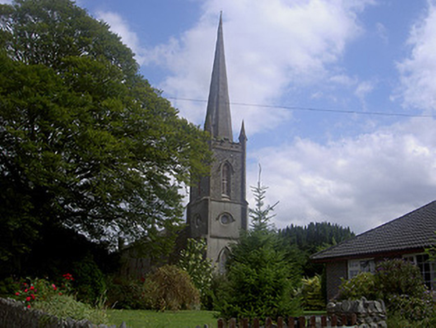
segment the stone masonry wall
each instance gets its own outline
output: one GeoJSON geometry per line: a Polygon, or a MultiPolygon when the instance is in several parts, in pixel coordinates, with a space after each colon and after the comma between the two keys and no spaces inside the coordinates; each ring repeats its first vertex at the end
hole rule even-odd
{"type": "Polygon", "coordinates": [[[374,328],[387,328],[386,319],[387,318],[385,305],[382,300],[376,301],[369,301],[363,297],[359,300],[345,300],[341,302],[332,302],[328,303],[327,307],[327,311],[329,316],[333,315],[333,314],[340,318],[344,315],[348,316],[353,313],[356,314],[357,320],[357,327],[374,328]]]}

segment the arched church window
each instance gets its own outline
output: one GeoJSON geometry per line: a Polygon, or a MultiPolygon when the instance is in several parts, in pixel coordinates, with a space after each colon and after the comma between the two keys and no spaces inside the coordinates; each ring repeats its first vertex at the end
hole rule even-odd
{"type": "Polygon", "coordinates": [[[230,253],[228,248],[226,247],[224,247],[220,252],[218,258],[218,269],[220,274],[225,274],[226,272],[226,263],[228,259],[230,253]]]}
{"type": "Polygon", "coordinates": [[[225,163],[222,167],[222,176],[221,178],[222,184],[221,183],[222,188],[222,196],[225,197],[230,198],[231,194],[230,192],[231,190],[231,167],[229,163],[225,163]]]}

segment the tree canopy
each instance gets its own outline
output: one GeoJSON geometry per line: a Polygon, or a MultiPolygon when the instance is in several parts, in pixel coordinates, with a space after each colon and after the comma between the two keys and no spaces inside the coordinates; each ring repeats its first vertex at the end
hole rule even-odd
{"type": "Polygon", "coordinates": [[[193,177],[204,175],[208,171],[205,165],[210,159],[206,135],[197,127],[178,116],[178,112],[139,74],[134,55],[109,28],[107,24],[96,20],[69,0],[17,0],[11,5],[0,5],[0,232],[0,260],[6,261],[21,253],[28,251],[41,232],[49,226],[64,226],[85,234],[88,238],[113,243],[120,237],[130,240],[144,237],[156,242],[162,229],[172,230],[179,226],[183,210],[179,188],[193,177]]]}

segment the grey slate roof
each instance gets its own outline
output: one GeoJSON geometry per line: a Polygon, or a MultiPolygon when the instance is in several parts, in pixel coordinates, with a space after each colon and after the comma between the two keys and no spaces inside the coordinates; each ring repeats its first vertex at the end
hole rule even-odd
{"type": "Polygon", "coordinates": [[[434,201],[407,214],[341,243],[311,256],[312,260],[328,261],[335,258],[374,255],[379,253],[400,252],[415,249],[421,249],[429,246],[435,243],[436,239],[436,201],[434,201]]]}

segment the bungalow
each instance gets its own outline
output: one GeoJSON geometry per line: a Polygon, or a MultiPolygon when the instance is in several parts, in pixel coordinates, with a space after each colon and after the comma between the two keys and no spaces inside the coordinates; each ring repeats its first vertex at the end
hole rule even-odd
{"type": "Polygon", "coordinates": [[[333,299],[337,294],[342,278],[349,279],[361,272],[374,272],[377,262],[389,258],[404,258],[416,264],[420,269],[426,284],[429,288],[436,289],[436,263],[430,262],[424,250],[436,242],[436,200],[407,214],[348,240],[317,253],[311,256],[312,261],[319,263],[325,263],[326,267],[327,293],[327,299],[333,299]]]}

